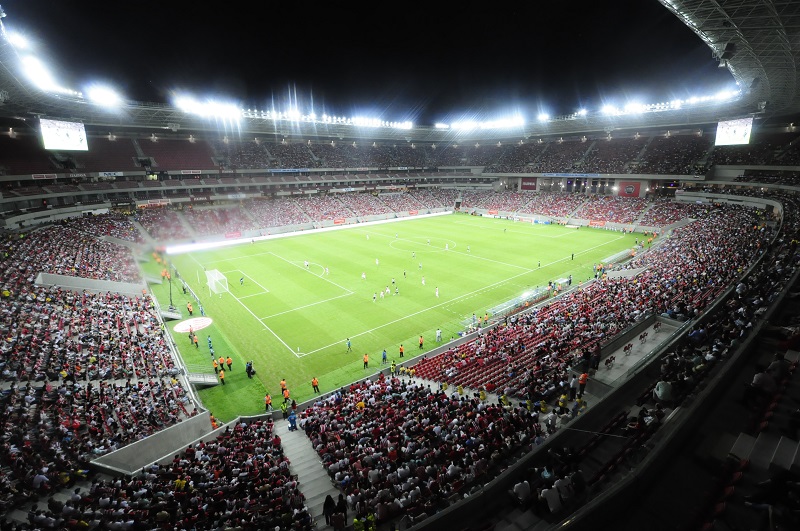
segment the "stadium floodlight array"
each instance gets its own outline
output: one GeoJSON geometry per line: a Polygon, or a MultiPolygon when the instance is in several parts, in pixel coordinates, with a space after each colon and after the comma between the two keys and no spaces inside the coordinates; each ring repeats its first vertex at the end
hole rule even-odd
{"type": "Polygon", "coordinates": [[[228,281],[224,274],[215,269],[213,270],[207,270],[206,273],[207,281],[210,291],[215,294],[221,294],[229,291],[228,286],[228,281]]]}

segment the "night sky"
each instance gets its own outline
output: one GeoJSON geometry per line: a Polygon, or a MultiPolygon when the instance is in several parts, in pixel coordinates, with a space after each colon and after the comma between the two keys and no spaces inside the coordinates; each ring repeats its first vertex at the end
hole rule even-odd
{"type": "Polygon", "coordinates": [[[419,125],[464,119],[496,119],[519,111],[530,121],[539,113],[566,114],[583,107],[595,110],[607,102],[622,106],[630,99],[649,103],[710,93],[734,86],[731,74],[717,66],[707,45],[655,0],[528,1],[347,3],[339,2],[229,2],[52,0],[0,0],[7,17],[2,20],[8,31],[18,31],[37,43],[58,77],[80,91],[87,80],[104,80],[132,100],[169,103],[174,90],[184,90],[199,98],[225,96],[245,108],[286,110],[290,100],[303,113],[375,117],[391,121],[410,120],[419,125]]]}

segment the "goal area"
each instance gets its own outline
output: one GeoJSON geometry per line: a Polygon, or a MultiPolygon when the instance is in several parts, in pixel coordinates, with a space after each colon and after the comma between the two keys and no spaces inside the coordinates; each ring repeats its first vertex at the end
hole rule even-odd
{"type": "Polygon", "coordinates": [[[206,275],[208,286],[212,293],[219,294],[230,291],[228,289],[228,281],[224,274],[215,269],[216,270],[207,270],[206,275]]]}

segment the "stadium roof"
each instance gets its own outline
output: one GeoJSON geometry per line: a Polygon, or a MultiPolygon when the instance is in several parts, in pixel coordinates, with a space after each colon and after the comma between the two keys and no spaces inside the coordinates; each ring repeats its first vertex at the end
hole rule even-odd
{"type": "Polygon", "coordinates": [[[446,142],[512,141],[572,134],[659,127],[676,128],[714,123],[719,120],[753,114],[768,116],[786,116],[800,111],[796,63],[800,49],[800,2],[793,0],[658,0],[704,40],[723,67],[729,68],[740,88],[739,98],[723,101],[713,100],[643,113],[606,114],[598,112],[581,115],[562,116],[505,129],[486,129],[458,130],[416,126],[411,130],[382,127],[361,127],[348,124],[295,120],[274,120],[257,116],[246,116],[233,123],[195,116],[170,105],[156,103],[130,102],[115,110],[97,106],[77,95],[53,95],[35,87],[23,79],[16,50],[5,38],[0,39],[0,116],[30,120],[39,117],[79,121],[90,126],[116,131],[132,128],[168,129],[201,132],[238,131],[244,133],[290,138],[310,138],[317,137],[405,142],[446,142]]]}
{"type": "Polygon", "coordinates": [[[717,59],[730,70],[739,85],[749,96],[750,101],[770,114],[792,113],[800,109],[797,62],[800,49],[800,2],[793,0],[658,0],[668,9],[679,18],[709,46],[717,59]]]}

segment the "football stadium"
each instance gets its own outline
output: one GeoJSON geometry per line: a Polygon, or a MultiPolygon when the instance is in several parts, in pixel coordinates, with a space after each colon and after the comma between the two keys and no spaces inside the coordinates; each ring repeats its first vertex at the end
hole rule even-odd
{"type": "Polygon", "coordinates": [[[120,99],[112,112],[108,94],[83,94],[31,75],[29,52],[12,33],[15,13],[0,11],[0,191],[2,354],[2,445],[0,479],[1,529],[174,529],[377,530],[450,528],[466,531],[515,531],[552,529],[775,530],[800,528],[800,285],[800,129],[794,124],[800,112],[800,3],[771,0],[660,0],[665,16],[678,17],[732,75],[738,89],[659,103],[628,103],[556,116],[429,125],[244,108],[183,97],[167,105],[120,99]]]}

